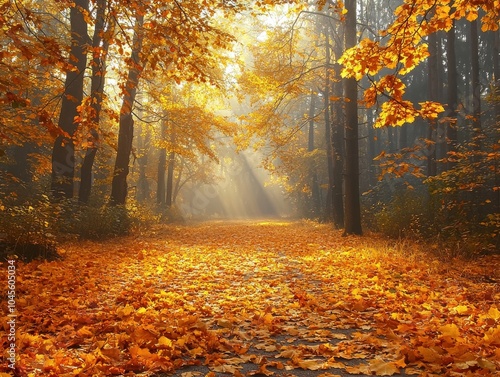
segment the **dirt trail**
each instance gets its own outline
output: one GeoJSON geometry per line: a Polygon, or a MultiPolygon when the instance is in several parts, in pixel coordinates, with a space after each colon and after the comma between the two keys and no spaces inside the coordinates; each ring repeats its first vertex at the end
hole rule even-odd
{"type": "MultiPolygon", "coordinates": [[[[342,237],[326,225],[304,222],[244,221],[238,222],[212,222],[186,226],[161,226],[144,234],[103,243],[82,242],[63,245],[64,260],[47,263],[35,262],[17,265],[17,376],[101,376],[116,375],[241,376],[262,375],[310,377],[360,375],[494,376],[500,373],[500,320],[497,257],[467,263],[458,261],[448,265],[420,253],[415,245],[403,245],[374,237],[342,237]]],[[[6,337],[3,333],[1,347],[7,348],[6,337]]],[[[0,371],[10,372],[5,363],[0,371]]]]}

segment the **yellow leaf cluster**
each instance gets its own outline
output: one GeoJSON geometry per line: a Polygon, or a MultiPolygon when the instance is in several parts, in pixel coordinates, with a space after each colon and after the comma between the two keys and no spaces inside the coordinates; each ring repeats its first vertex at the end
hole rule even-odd
{"type": "Polygon", "coordinates": [[[407,102],[402,100],[405,87],[395,77],[409,73],[429,56],[428,47],[424,40],[427,36],[440,30],[449,31],[453,26],[455,21],[465,18],[469,21],[474,21],[480,17],[483,31],[491,30],[498,31],[500,14],[500,0],[480,0],[471,2],[466,0],[428,0],[414,1],[406,0],[394,11],[395,21],[385,30],[381,31],[383,38],[379,41],[364,39],[356,46],[346,51],[338,61],[343,65],[342,76],[359,80],[367,75],[373,76],[379,74],[384,68],[394,69],[395,74],[385,75],[364,92],[364,101],[367,106],[373,106],[376,102],[379,95],[387,95],[393,99],[383,104],[380,115],[375,126],[401,125],[407,122],[411,123],[417,115],[428,119],[435,119],[438,113],[442,111],[442,107],[436,104],[427,103],[421,104],[423,110],[417,111],[407,102]]]}
{"type": "Polygon", "coordinates": [[[382,104],[380,112],[374,124],[374,127],[401,126],[406,123],[412,123],[415,119],[418,114],[418,112],[414,109],[413,104],[409,101],[399,101],[394,99],[390,99],[382,104]]]}

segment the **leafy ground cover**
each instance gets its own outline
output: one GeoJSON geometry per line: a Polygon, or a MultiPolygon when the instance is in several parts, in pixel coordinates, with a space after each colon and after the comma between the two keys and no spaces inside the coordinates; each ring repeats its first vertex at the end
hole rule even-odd
{"type": "MultiPolygon", "coordinates": [[[[393,242],[373,236],[344,238],[326,225],[304,222],[211,222],[190,226],[164,226],[140,235],[103,242],[67,243],[60,248],[63,259],[47,262],[17,262],[16,305],[16,375],[21,376],[209,376],[320,376],[325,377],[355,375],[494,376],[500,375],[500,321],[498,256],[486,256],[475,261],[440,261],[417,245],[393,242]]],[[[0,377],[13,375],[6,362],[8,318],[5,314],[2,319],[1,347],[3,356],[0,377]]],[[[6,265],[2,263],[2,281],[7,282],[6,265]]],[[[6,313],[7,303],[3,294],[2,309],[6,313]]]]}

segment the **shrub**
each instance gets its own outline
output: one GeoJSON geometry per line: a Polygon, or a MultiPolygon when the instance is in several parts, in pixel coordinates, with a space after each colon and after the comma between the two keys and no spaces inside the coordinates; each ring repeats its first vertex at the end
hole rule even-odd
{"type": "Polygon", "coordinates": [[[375,209],[375,213],[372,218],[372,226],[378,231],[391,237],[420,237],[428,235],[433,232],[434,219],[430,210],[431,201],[425,195],[416,193],[413,191],[406,190],[398,192],[388,204],[379,204],[375,209]]]}
{"type": "MultiPolygon", "coordinates": [[[[131,229],[131,223],[127,209],[122,206],[111,206],[103,205],[98,207],[90,206],[82,206],[75,211],[74,216],[66,231],[70,233],[75,234],[82,238],[95,240],[127,235],[131,229]]],[[[69,218],[65,220],[68,222],[69,218]]]]}
{"type": "Polygon", "coordinates": [[[177,206],[174,205],[168,208],[157,208],[157,212],[159,212],[159,220],[164,223],[183,223],[185,220],[183,215],[181,211],[177,206]]]}
{"type": "Polygon", "coordinates": [[[23,203],[16,203],[13,201],[8,203],[0,202],[0,254],[4,258],[10,255],[17,255],[20,259],[29,260],[37,258],[52,259],[58,257],[56,250],[56,233],[53,208],[45,195],[39,197],[23,203]]]}
{"type": "Polygon", "coordinates": [[[13,205],[7,204],[0,204],[0,230],[1,228],[0,239],[5,242],[14,243],[32,243],[34,244],[47,242],[45,241],[54,237],[51,226],[50,215],[48,209],[50,204],[46,196],[42,196],[40,199],[36,199],[26,203],[13,205]]]}

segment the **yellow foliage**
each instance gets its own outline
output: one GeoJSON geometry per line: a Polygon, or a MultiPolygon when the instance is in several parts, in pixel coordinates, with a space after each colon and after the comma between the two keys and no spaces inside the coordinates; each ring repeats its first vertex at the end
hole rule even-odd
{"type": "Polygon", "coordinates": [[[376,103],[378,95],[388,95],[391,99],[382,105],[381,113],[375,124],[376,127],[391,126],[399,126],[407,122],[412,123],[417,115],[428,119],[435,119],[438,113],[443,112],[441,105],[430,103],[421,104],[423,109],[417,112],[412,105],[402,99],[405,92],[405,87],[397,77],[409,73],[429,56],[428,47],[424,41],[427,36],[440,30],[447,31],[454,25],[454,21],[465,18],[469,21],[477,20],[482,9],[481,23],[483,31],[492,30],[498,30],[500,14],[500,0],[484,0],[473,2],[462,0],[440,0],[436,1],[426,0],[417,2],[406,0],[394,11],[395,21],[379,33],[386,38],[379,41],[364,39],[356,46],[347,50],[338,61],[343,64],[342,77],[354,78],[360,81],[365,75],[374,76],[380,73],[385,68],[393,69],[395,74],[385,75],[377,82],[373,83],[364,93],[364,101],[367,106],[372,106],[376,103]]]}

